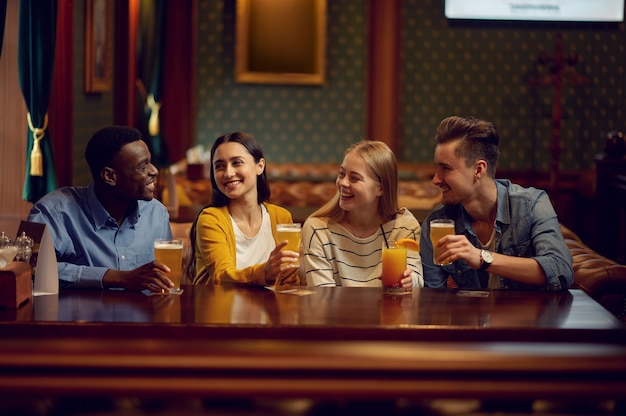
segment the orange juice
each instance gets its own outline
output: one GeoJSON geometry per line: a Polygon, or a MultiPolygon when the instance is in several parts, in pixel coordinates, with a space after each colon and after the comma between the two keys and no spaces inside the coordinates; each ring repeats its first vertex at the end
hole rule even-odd
{"type": "Polygon", "coordinates": [[[171,269],[171,273],[164,273],[174,284],[174,289],[180,289],[181,279],[183,245],[182,240],[156,240],[154,244],[155,252],[155,259],[160,262],[166,265],[171,269]]]}
{"type": "Polygon", "coordinates": [[[407,266],[407,248],[399,248],[395,246],[395,241],[388,241],[388,247],[385,244],[382,249],[382,284],[384,289],[402,290],[401,280],[404,276],[404,272],[407,266]]]}

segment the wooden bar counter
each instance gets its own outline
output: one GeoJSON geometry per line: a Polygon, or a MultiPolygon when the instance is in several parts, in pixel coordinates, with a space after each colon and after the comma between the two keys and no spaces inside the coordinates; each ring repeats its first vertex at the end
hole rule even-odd
{"type": "Polygon", "coordinates": [[[225,286],[184,286],[183,295],[152,295],[122,291],[63,291],[58,295],[38,296],[18,310],[0,310],[0,391],[6,394],[183,396],[187,397],[434,398],[560,399],[614,399],[626,397],[626,330],[621,322],[578,289],[559,293],[496,291],[469,294],[456,290],[416,289],[408,295],[385,294],[374,288],[302,288],[311,294],[277,293],[262,287],[225,286]]]}

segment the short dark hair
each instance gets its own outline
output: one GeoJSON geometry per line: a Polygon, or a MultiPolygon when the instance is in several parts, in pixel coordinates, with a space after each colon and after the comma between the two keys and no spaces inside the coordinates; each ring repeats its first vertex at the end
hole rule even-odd
{"type": "MultiPolygon", "coordinates": [[[[262,148],[252,135],[242,132],[232,132],[221,136],[216,139],[210,151],[211,163],[210,175],[212,187],[212,198],[210,206],[219,207],[226,206],[229,202],[229,198],[220,191],[215,180],[214,175],[213,161],[215,152],[220,145],[229,142],[233,142],[238,143],[245,147],[248,152],[253,158],[256,164],[264,158],[262,148]]],[[[262,173],[257,176],[257,185],[258,203],[268,202],[270,195],[270,189],[265,168],[262,173]]]]}
{"type": "Polygon", "coordinates": [[[436,131],[435,138],[437,144],[442,144],[457,140],[461,140],[461,144],[456,148],[456,155],[465,160],[467,166],[469,166],[478,160],[484,160],[488,163],[487,172],[493,179],[495,176],[496,168],[500,153],[499,148],[499,135],[493,123],[473,117],[450,116],[441,121],[436,131]]]}
{"type": "Polygon", "coordinates": [[[85,157],[90,169],[93,179],[98,178],[102,169],[111,164],[113,160],[118,154],[123,146],[143,138],[139,130],[128,126],[109,126],[96,131],[87,144],[85,151],[85,157]]]}

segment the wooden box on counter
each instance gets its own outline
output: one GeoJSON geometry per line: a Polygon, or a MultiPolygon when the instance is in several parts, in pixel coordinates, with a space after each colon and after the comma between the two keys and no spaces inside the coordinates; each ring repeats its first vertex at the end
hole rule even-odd
{"type": "Polygon", "coordinates": [[[28,263],[19,261],[13,261],[4,268],[0,268],[0,308],[10,308],[14,309],[18,308],[24,303],[32,299],[33,284],[31,267],[28,263]]]}

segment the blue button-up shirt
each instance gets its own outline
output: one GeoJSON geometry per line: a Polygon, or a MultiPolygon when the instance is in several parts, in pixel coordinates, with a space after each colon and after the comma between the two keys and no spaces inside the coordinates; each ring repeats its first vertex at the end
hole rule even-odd
{"type": "MultiPolygon", "coordinates": [[[[543,191],[533,188],[525,188],[512,183],[508,180],[496,180],[498,200],[495,227],[495,251],[505,255],[535,259],[544,271],[546,276],[545,290],[554,291],[565,289],[572,285],[574,278],[571,253],[564,241],[557,216],[547,194],[543,191]]],[[[464,234],[473,245],[480,247],[478,238],[471,225],[471,218],[462,205],[437,206],[421,226],[421,257],[423,266],[425,287],[446,287],[450,275],[459,287],[465,289],[474,289],[485,288],[488,281],[488,272],[479,272],[470,268],[466,261],[460,260],[446,266],[438,266],[433,263],[433,248],[429,237],[430,231],[430,220],[440,218],[449,218],[455,220],[455,234],[464,234]]],[[[536,287],[523,284],[507,278],[498,277],[501,289],[536,289],[536,287]]]]}
{"type": "Polygon", "coordinates": [[[31,209],[28,221],[47,224],[55,249],[61,286],[102,288],[102,279],[107,270],[132,270],[154,260],[154,240],[158,238],[172,238],[168,211],[163,204],[155,199],[148,201],[137,201],[136,206],[119,226],[98,200],[95,193],[93,183],[86,187],[66,187],[58,189],[41,198],[31,209]]]}

